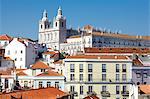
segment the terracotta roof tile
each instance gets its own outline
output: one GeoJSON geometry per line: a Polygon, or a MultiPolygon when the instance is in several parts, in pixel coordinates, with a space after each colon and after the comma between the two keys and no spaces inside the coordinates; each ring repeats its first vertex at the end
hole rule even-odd
{"type": "Polygon", "coordinates": [[[144,93],[145,94],[150,94],[150,85],[139,85],[139,87],[140,91],[144,93]]]}
{"type": "Polygon", "coordinates": [[[57,99],[59,97],[60,98],[64,98],[62,97],[68,96],[68,94],[58,89],[53,87],[49,87],[49,88],[36,89],[26,90],[22,90],[14,92],[0,94],[0,97],[3,99],[11,99],[13,97],[17,98],[21,98],[22,96],[22,99],[32,99],[30,98],[35,99],[57,99]]]}
{"type": "Polygon", "coordinates": [[[54,54],[57,52],[52,51],[48,51],[43,53],[44,54],[51,54],[49,55],[54,54]]]}
{"type": "Polygon", "coordinates": [[[143,63],[142,65],[141,61],[138,60],[140,59],[133,59],[133,65],[138,66],[143,66],[143,63]]]}
{"type": "Polygon", "coordinates": [[[4,35],[0,35],[0,40],[6,40],[11,41],[13,39],[11,37],[6,34],[2,34],[4,35]]]}
{"type": "Polygon", "coordinates": [[[34,69],[48,69],[50,67],[41,61],[38,61],[34,64],[33,64],[31,68],[34,69]]]}
{"type": "Polygon", "coordinates": [[[93,48],[95,47],[91,48],[87,48],[83,49],[85,50],[85,53],[140,53],[138,54],[142,53],[140,54],[145,53],[150,53],[150,48],[100,48],[102,47],[98,48],[93,48]]]}
{"type": "Polygon", "coordinates": [[[7,68],[9,69],[3,70],[0,71],[0,75],[11,75],[12,68],[11,70],[11,68],[7,68]]]}
{"type": "Polygon", "coordinates": [[[69,56],[65,58],[76,59],[129,59],[125,56],[113,55],[78,55],[74,56],[69,56]]]}
{"type": "Polygon", "coordinates": [[[62,64],[63,61],[61,60],[59,60],[52,63],[56,64],[62,64]]]}
{"type": "Polygon", "coordinates": [[[36,76],[64,76],[58,73],[50,70],[49,70],[45,72],[38,75],[36,76]]]}
{"type": "Polygon", "coordinates": [[[130,39],[137,40],[135,39],[139,39],[150,40],[150,36],[136,36],[124,34],[120,34],[108,33],[97,32],[93,32],[92,35],[99,36],[103,36],[117,38],[130,39]]]}
{"type": "Polygon", "coordinates": [[[17,72],[17,76],[27,76],[27,74],[22,71],[18,73],[17,72]]]}
{"type": "Polygon", "coordinates": [[[88,96],[83,99],[101,99],[99,98],[95,95],[91,95],[93,96],[88,96]]]}

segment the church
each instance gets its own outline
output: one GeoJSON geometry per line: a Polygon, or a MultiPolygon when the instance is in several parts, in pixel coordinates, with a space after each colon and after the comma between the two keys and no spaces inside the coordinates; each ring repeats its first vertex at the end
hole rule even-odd
{"type": "Polygon", "coordinates": [[[150,47],[150,36],[131,35],[126,34],[122,34],[104,30],[99,29],[95,29],[93,26],[89,25],[84,26],[83,28],[75,29],[69,28],[71,29],[67,29],[66,23],[66,19],[63,15],[61,7],[59,7],[57,13],[56,17],[53,18],[53,21],[49,21],[48,17],[48,13],[44,10],[42,18],[39,22],[39,43],[42,44],[46,44],[47,48],[51,48],[54,50],[59,50],[60,52],[64,52],[69,54],[72,55],[76,54],[78,52],[84,52],[84,48],[89,47],[150,47]]]}

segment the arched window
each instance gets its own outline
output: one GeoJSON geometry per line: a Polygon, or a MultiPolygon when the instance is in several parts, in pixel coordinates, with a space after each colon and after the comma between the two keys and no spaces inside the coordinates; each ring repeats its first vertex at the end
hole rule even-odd
{"type": "Polygon", "coordinates": [[[55,25],[57,28],[57,21],[55,25]]]}
{"type": "Polygon", "coordinates": [[[62,23],[62,28],[63,26],[63,21],[62,23]]]}
{"type": "Polygon", "coordinates": [[[42,30],[42,26],[41,24],[41,28],[42,30]]]}

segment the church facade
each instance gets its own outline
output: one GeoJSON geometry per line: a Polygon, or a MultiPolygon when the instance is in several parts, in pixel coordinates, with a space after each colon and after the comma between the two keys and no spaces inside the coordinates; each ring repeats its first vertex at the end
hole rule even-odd
{"type": "Polygon", "coordinates": [[[84,48],[87,47],[150,47],[150,36],[143,36],[135,35],[135,36],[124,34],[116,33],[104,30],[96,29],[90,25],[84,26],[83,28],[75,29],[69,28],[71,29],[67,29],[66,23],[66,19],[62,14],[62,9],[59,7],[56,18],[55,16],[52,22],[48,20],[47,12],[45,11],[43,12],[43,16],[41,20],[39,22],[39,43],[44,43],[49,48],[51,48],[55,50],[59,50],[60,52],[64,52],[69,54],[72,55],[76,54],[78,52],[84,52],[84,48]]]}
{"type": "Polygon", "coordinates": [[[61,8],[59,8],[58,11],[56,18],[55,16],[52,22],[48,20],[48,16],[46,10],[43,12],[43,16],[41,20],[39,22],[39,43],[43,43],[47,45],[46,46],[49,48],[52,48],[56,50],[59,50],[60,46],[60,42],[61,43],[65,42],[66,38],[66,19],[63,17],[61,8]]]}

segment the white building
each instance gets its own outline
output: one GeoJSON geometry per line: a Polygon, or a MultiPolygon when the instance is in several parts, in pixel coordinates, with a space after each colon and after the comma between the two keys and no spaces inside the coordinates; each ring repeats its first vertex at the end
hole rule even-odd
{"type": "Polygon", "coordinates": [[[13,87],[14,82],[15,78],[15,76],[12,69],[8,68],[10,69],[2,70],[0,70],[0,90],[1,88],[3,93],[5,91],[6,92],[10,92],[13,87]]]}
{"type": "Polygon", "coordinates": [[[43,12],[43,16],[39,23],[39,44],[44,43],[46,44],[48,48],[57,49],[55,50],[60,50],[61,52],[65,52],[69,54],[73,55],[80,51],[84,51],[84,47],[150,47],[150,36],[141,36],[137,35],[135,36],[124,34],[117,33],[109,31],[96,29],[93,27],[89,25],[86,26],[81,29],[79,28],[78,30],[68,29],[66,27],[66,17],[65,19],[62,15],[62,11],[59,7],[58,12],[56,18],[55,17],[53,21],[49,21],[48,19],[47,12],[45,11],[43,12]]]}
{"type": "Polygon", "coordinates": [[[37,51],[34,46],[35,45],[30,42],[19,38],[14,38],[5,48],[5,57],[9,57],[13,60],[14,60],[16,68],[20,68],[24,69],[22,68],[27,68],[32,64],[34,63],[37,56],[37,51]]]}
{"type": "Polygon", "coordinates": [[[59,50],[60,46],[60,42],[61,43],[65,42],[66,38],[66,19],[63,17],[61,8],[59,6],[58,12],[56,18],[54,17],[53,21],[52,22],[48,20],[48,18],[46,10],[43,12],[43,16],[41,20],[39,22],[39,41],[40,45],[41,43],[45,43],[46,44],[48,48],[52,48],[58,50],[59,50]]]}
{"type": "Polygon", "coordinates": [[[85,97],[89,95],[95,94],[101,99],[137,99],[137,91],[132,81],[132,60],[125,56],[115,55],[78,55],[74,56],[68,56],[65,60],[64,58],[65,70],[65,74],[66,80],[65,85],[66,91],[67,91],[73,94],[75,99],[83,99],[83,97],[85,97]]]}
{"type": "Polygon", "coordinates": [[[33,89],[50,87],[52,86],[61,89],[59,90],[64,90],[64,83],[65,77],[63,75],[56,72],[52,71],[51,67],[50,67],[41,61],[39,61],[37,62],[31,66],[31,69],[20,70],[20,72],[16,71],[17,73],[17,79],[19,82],[22,88],[35,88],[33,89]]]}
{"type": "Polygon", "coordinates": [[[47,63],[49,65],[58,60],[59,60],[59,51],[47,51],[43,53],[42,52],[43,60],[43,61],[47,63]]]}

